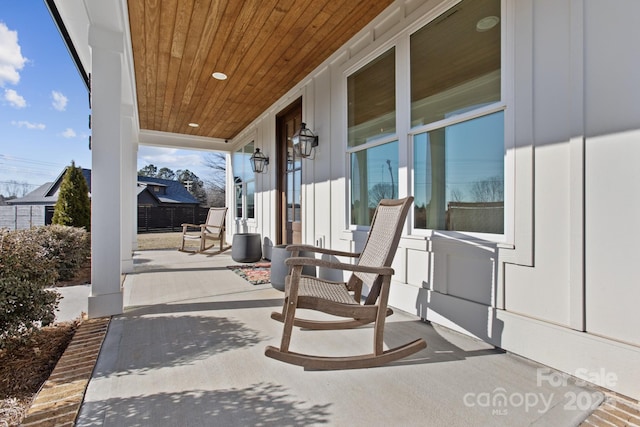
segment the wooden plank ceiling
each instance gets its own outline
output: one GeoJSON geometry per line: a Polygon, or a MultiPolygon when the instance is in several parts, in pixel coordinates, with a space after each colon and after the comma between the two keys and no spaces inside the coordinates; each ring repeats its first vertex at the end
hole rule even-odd
{"type": "Polygon", "coordinates": [[[141,129],[178,133],[225,139],[231,139],[386,8],[393,0],[129,0],[128,4],[135,69],[138,108],[141,129]],[[212,78],[212,72],[224,72],[229,78],[223,81],[212,78]],[[199,128],[190,127],[188,123],[199,123],[199,128]]]}

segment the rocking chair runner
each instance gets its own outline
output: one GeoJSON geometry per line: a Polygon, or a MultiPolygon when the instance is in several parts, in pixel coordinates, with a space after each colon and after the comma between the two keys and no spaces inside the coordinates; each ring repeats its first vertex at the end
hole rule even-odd
{"type": "Polygon", "coordinates": [[[185,223],[182,224],[183,230],[182,241],[180,251],[200,253],[214,246],[216,242],[220,242],[220,252],[224,251],[225,237],[225,222],[227,207],[221,208],[210,208],[205,223],[200,225],[185,223]],[[199,249],[194,251],[185,250],[185,241],[200,241],[199,249]],[[191,231],[188,229],[197,229],[197,231],[191,231]],[[209,245],[208,241],[214,241],[209,245]]]}
{"type": "Polygon", "coordinates": [[[285,298],[282,312],[273,312],[271,318],[284,322],[283,334],[279,348],[268,346],[265,351],[266,356],[310,369],[346,369],[378,366],[410,355],[426,347],[426,343],[422,338],[388,350],[383,350],[383,341],[385,318],[393,312],[387,306],[391,276],[395,273],[391,266],[399,242],[402,229],[413,197],[398,200],[381,200],[375,212],[368,238],[361,254],[331,250],[305,245],[291,245],[286,248],[294,255],[285,262],[292,269],[286,280],[285,298]],[[289,351],[293,326],[315,329],[345,329],[363,325],[374,322],[373,353],[346,357],[333,357],[302,354],[289,351]],[[347,283],[325,281],[321,279],[302,275],[302,268],[306,265],[352,271],[347,283]],[[337,256],[358,257],[357,265],[296,256],[302,250],[337,256]],[[296,309],[310,309],[345,318],[345,320],[321,321],[296,318],[296,309]],[[361,304],[362,283],[370,285],[370,291],[365,301],[361,304]]]}

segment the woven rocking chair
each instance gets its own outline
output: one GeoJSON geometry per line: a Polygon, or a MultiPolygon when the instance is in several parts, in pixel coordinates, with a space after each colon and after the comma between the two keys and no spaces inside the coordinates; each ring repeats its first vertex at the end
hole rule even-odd
{"type": "Polygon", "coordinates": [[[218,242],[220,247],[219,253],[229,248],[225,248],[225,220],[227,211],[227,207],[212,208],[210,207],[205,224],[196,224],[182,223],[182,242],[179,251],[199,253],[203,252],[211,248],[218,242]],[[187,241],[195,241],[199,243],[198,249],[194,250],[188,250],[184,248],[187,241]]]}
{"type": "Polygon", "coordinates": [[[387,306],[391,278],[394,272],[391,266],[397,248],[404,223],[413,198],[409,197],[401,200],[381,200],[375,212],[368,238],[362,253],[336,251],[305,245],[291,245],[286,248],[292,252],[292,257],[285,262],[290,268],[290,275],[286,278],[284,303],[282,312],[273,312],[271,317],[284,323],[280,347],[268,346],[265,351],[266,356],[288,363],[302,366],[307,369],[344,369],[374,367],[402,358],[426,348],[426,342],[421,338],[387,351],[383,349],[385,318],[393,312],[387,306]],[[293,326],[325,330],[353,328],[374,322],[373,353],[344,357],[319,356],[297,353],[289,351],[293,326]],[[347,282],[333,282],[302,275],[302,268],[306,265],[351,271],[351,276],[347,282]],[[357,263],[353,264],[298,257],[298,253],[303,250],[331,255],[358,258],[357,263]],[[345,319],[322,321],[296,318],[296,309],[312,309],[345,319]],[[362,283],[369,285],[370,291],[365,301],[361,304],[362,283]]]}

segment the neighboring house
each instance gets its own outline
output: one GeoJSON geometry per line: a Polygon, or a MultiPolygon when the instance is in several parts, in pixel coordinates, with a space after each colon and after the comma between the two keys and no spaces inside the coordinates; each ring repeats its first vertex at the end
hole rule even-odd
{"type": "Polygon", "coordinates": [[[138,176],[137,189],[137,195],[138,207],[165,207],[169,206],[180,207],[187,207],[198,206],[199,202],[192,194],[187,191],[183,184],[178,181],[142,176],[138,176]]]}
{"type": "MultiPolygon", "coordinates": [[[[22,197],[6,201],[8,205],[35,205],[54,206],[58,198],[60,187],[63,179],[66,173],[67,169],[65,168],[56,179],[55,181],[46,183],[22,197]]],[[[91,197],[91,170],[83,168],[82,173],[89,189],[89,197],[91,197]]]]}
{"type": "Polygon", "coordinates": [[[207,19],[171,21],[177,16],[195,16],[194,2],[170,2],[176,13],[164,13],[165,7],[143,8],[143,1],[46,0],[92,93],[92,135],[94,184],[107,185],[107,176],[125,191],[95,191],[93,224],[101,231],[92,235],[94,266],[89,317],[122,313],[121,272],[133,271],[132,246],[134,199],[124,184],[134,179],[137,144],[228,151],[227,205],[235,222],[277,244],[295,241],[357,252],[365,242],[372,208],[381,196],[416,197],[394,261],[395,276],[388,304],[543,364],[583,378],[640,400],[640,290],[638,273],[640,232],[640,109],[639,0],[391,0],[383,2],[331,1],[331,12],[310,14],[296,1],[297,7],[275,9],[266,2],[245,2],[233,12],[207,15],[207,19]],[[319,136],[319,143],[310,159],[297,159],[290,144],[302,121],[319,136]],[[276,21],[290,24],[272,37],[262,33],[268,26],[238,17],[296,13],[307,14],[276,21]],[[363,22],[354,35],[332,46],[326,41],[339,34],[334,25],[355,15],[363,22]],[[264,173],[254,174],[248,164],[257,149],[271,159],[264,173]],[[207,54],[227,58],[230,70],[212,68],[207,54]],[[234,73],[223,84],[210,78],[212,71],[234,73]],[[293,73],[300,64],[308,66],[301,77],[293,73]],[[218,37],[217,31],[232,31],[233,37],[218,37]],[[380,3],[374,17],[362,17],[380,3]],[[273,58],[270,69],[255,69],[273,58]],[[173,32],[156,31],[168,24],[173,32]],[[313,44],[317,35],[324,49],[313,44]]]}
{"type": "MultiPolygon", "coordinates": [[[[67,168],[65,168],[55,181],[46,183],[22,197],[6,201],[7,206],[16,206],[12,209],[3,208],[3,212],[0,222],[0,226],[12,228],[27,228],[31,226],[44,225],[51,224],[54,212],[54,208],[58,198],[61,184],[66,172],[67,168]],[[10,222],[14,222],[14,226],[9,226],[10,222]]],[[[82,173],[89,189],[89,197],[91,197],[91,170],[83,168],[82,173]]]]}
{"type": "MultiPolygon", "coordinates": [[[[51,224],[54,208],[58,198],[60,186],[66,172],[66,168],[55,181],[46,183],[21,198],[6,200],[6,204],[15,208],[3,207],[0,219],[0,227],[5,226],[11,228],[16,228],[15,223],[19,216],[28,217],[28,219],[18,221],[26,226],[42,225],[51,224]],[[4,226],[1,222],[7,222],[4,226]]],[[[142,176],[138,176],[137,185],[137,193],[138,207],[182,207],[193,208],[199,205],[198,200],[185,189],[181,182],[142,176]]],[[[91,170],[82,168],[82,172],[89,188],[91,198],[91,170]]]]}

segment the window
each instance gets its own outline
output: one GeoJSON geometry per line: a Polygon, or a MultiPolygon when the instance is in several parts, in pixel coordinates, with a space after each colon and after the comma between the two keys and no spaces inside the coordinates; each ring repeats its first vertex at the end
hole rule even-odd
{"type": "Polygon", "coordinates": [[[396,139],[395,48],[392,48],[347,78],[348,102],[348,151],[350,156],[351,178],[351,224],[356,225],[370,225],[373,211],[381,198],[396,198],[398,194],[398,143],[396,139]]]}
{"type": "Polygon", "coordinates": [[[350,169],[350,221],[352,225],[370,225],[373,210],[382,197],[399,197],[399,189],[408,191],[415,196],[413,221],[415,230],[435,229],[500,234],[504,233],[504,107],[502,91],[501,36],[501,0],[462,0],[415,32],[404,36],[400,43],[408,42],[409,50],[392,47],[361,68],[347,76],[347,151],[350,169]],[[399,160],[405,152],[409,154],[407,166],[412,167],[412,188],[405,182],[398,183],[399,160]],[[409,79],[396,79],[396,69],[402,70],[405,63],[409,64],[409,79]],[[398,123],[409,126],[408,134],[398,135],[398,123]],[[407,115],[396,112],[396,103],[407,106],[407,115]]]}
{"type": "Polygon", "coordinates": [[[370,225],[373,213],[380,200],[386,198],[398,198],[398,142],[395,141],[367,149],[358,151],[351,154],[351,223],[355,225],[370,225]]]}
{"type": "Polygon", "coordinates": [[[419,134],[414,136],[414,224],[416,228],[491,233],[503,234],[504,176],[504,128],[503,111],[419,134]]]}
{"type": "Polygon", "coordinates": [[[287,188],[286,195],[286,222],[301,222],[302,186],[302,159],[298,156],[293,148],[293,144],[291,138],[287,138],[287,146],[286,177],[285,179],[287,188]]]}
{"type": "Polygon", "coordinates": [[[232,165],[234,176],[235,200],[235,217],[238,219],[255,219],[255,176],[251,168],[249,160],[255,150],[253,141],[242,148],[233,153],[232,158],[232,165]]]}
{"type": "Polygon", "coordinates": [[[411,104],[411,122],[413,127],[430,123],[464,113],[488,104],[500,101],[501,64],[500,59],[500,26],[498,22],[500,14],[500,0],[465,0],[443,14],[410,36],[411,104]],[[484,20],[495,25],[487,29],[479,27],[484,20]],[[495,18],[492,22],[489,18],[495,18]]]}
{"type": "Polygon", "coordinates": [[[395,49],[392,48],[347,78],[348,101],[348,147],[354,147],[359,146],[377,138],[395,134],[396,130],[395,103],[395,49]]]}
{"type": "Polygon", "coordinates": [[[150,187],[152,188],[154,193],[157,193],[162,195],[166,194],[166,188],[162,186],[154,185],[150,187]]]}
{"type": "Polygon", "coordinates": [[[413,157],[414,226],[418,229],[452,230],[502,234],[504,229],[504,116],[501,105],[501,69],[500,0],[464,0],[410,36],[411,104],[411,125],[413,129],[413,157]]]}

